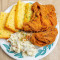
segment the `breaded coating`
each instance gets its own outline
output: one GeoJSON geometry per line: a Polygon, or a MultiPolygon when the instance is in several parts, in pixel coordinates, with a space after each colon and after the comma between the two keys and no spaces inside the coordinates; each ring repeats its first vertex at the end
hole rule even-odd
{"type": "Polygon", "coordinates": [[[36,3],[32,4],[31,11],[32,9],[32,14],[31,19],[28,23],[24,23],[23,26],[23,30],[26,31],[31,31],[36,32],[45,31],[50,27],[55,27],[57,24],[57,20],[54,6],[52,5],[40,5],[39,3],[35,2],[36,3]]]}
{"type": "Polygon", "coordinates": [[[50,21],[49,18],[48,14],[49,12],[47,8],[43,5],[41,5],[41,19],[43,27],[44,29],[44,26],[48,27],[52,26],[50,21]]]}
{"type": "Polygon", "coordinates": [[[31,10],[32,8],[32,14],[31,19],[28,23],[24,23],[23,26],[23,30],[26,31],[40,31],[42,26],[41,27],[40,15],[40,4],[38,4],[37,2],[33,4],[31,10]]]}
{"type": "Polygon", "coordinates": [[[11,31],[6,29],[5,27],[5,23],[7,18],[9,14],[10,13],[1,12],[0,19],[0,38],[3,39],[8,39],[9,38],[11,34],[13,34],[13,32],[11,32],[11,31]]]}
{"type": "Polygon", "coordinates": [[[54,27],[55,26],[57,25],[57,19],[54,6],[52,5],[46,5],[47,8],[49,12],[48,17],[49,15],[49,19],[54,27]]]}
{"type": "Polygon", "coordinates": [[[41,47],[44,46],[51,44],[54,42],[58,32],[56,28],[50,28],[46,31],[37,33],[33,33],[30,39],[30,40],[33,44],[41,47]]]}
{"type": "Polygon", "coordinates": [[[49,27],[54,26],[54,28],[57,24],[57,20],[56,16],[55,9],[53,5],[42,5],[41,8],[41,20],[43,25],[49,27]]]}

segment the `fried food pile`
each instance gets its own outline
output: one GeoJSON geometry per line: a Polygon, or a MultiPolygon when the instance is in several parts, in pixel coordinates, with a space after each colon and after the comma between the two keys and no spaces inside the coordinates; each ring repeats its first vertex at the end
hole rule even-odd
{"type": "Polygon", "coordinates": [[[31,36],[28,36],[29,39],[27,40],[30,40],[34,45],[41,46],[39,47],[45,46],[49,44],[52,44],[54,42],[58,32],[56,28],[55,27],[57,24],[57,20],[54,6],[52,5],[42,5],[37,2],[33,3],[33,4],[21,2],[20,0],[17,2],[17,5],[14,5],[11,11],[9,12],[11,13],[6,13],[2,12],[0,16],[0,38],[9,38],[11,34],[20,30],[23,30],[27,32],[30,32],[31,36]],[[32,35],[31,33],[32,31],[32,35]]]}
{"type": "Polygon", "coordinates": [[[57,24],[57,20],[54,6],[52,5],[41,5],[37,2],[36,1],[33,5],[32,3],[31,11],[32,9],[32,14],[31,19],[28,23],[24,23],[23,25],[23,29],[24,31],[35,32],[31,34],[33,35],[31,36],[30,40],[33,44],[41,47],[44,46],[51,44],[54,42],[58,32],[56,28],[55,27],[57,24]]]}
{"type": "Polygon", "coordinates": [[[31,20],[28,23],[24,23],[23,28],[24,31],[40,31],[42,27],[42,25],[41,25],[41,21],[40,21],[40,13],[41,11],[40,11],[40,4],[37,3],[34,3],[31,8],[32,9],[32,16],[31,16],[31,20]],[[37,6],[39,6],[37,7],[37,6]],[[38,7],[39,7],[39,8],[38,7]]]}
{"type": "Polygon", "coordinates": [[[33,33],[30,39],[30,40],[33,44],[41,47],[44,46],[51,44],[55,41],[56,36],[58,32],[56,28],[50,28],[46,31],[37,33],[33,33]]]}
{"type": "Polygon", "coordinates": [[[54,28],[56,26],[57,22],[57,20],[54,6],[52,5],[41,5],[37,2],[36,1],[33,5],[32,3],[31,11],[32,9],[32,14],[31,19],[28,23],[24,23],[23,26],[23,30],[26,31],[34,31],[32,32],[44,31],[48,29],[48,28],[53,26],[54,28]]]}

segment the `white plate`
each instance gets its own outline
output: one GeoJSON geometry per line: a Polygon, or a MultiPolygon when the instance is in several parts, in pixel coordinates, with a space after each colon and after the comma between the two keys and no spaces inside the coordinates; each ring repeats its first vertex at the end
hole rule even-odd
{"type": "MultiPolygon", "coordinates": [[[[14,52],[9,50],[10,44],[4,39],[0,39],[0,45],[4,52],[10,56],[11,57],[15,59],[17,59],[21,60],[19,59],[24,60],[29,60],[27,59],[32,60],[36,60],[41,59],[46,56],[53,50],[56,45],[58,41],[59,35],[59,25],[58,23],[56,27],[58,30],[58,34],[53,44],[48,45],[48,47],[44,46],[45,47],[37,47],[38,51],[39,52],[35,55],[37,56],[32,57],[28,56],[24,58],[22,57],[21,53],[18,54],[14,52]]],[[[8,12],[6,13],[10,12],[11,8],[12,10],[13,5],[9,7],[5,12],[8,12]]],[[[32,1],[24,1],[22,2],[29,3],[35,3],[32,1]]],[[[14,3],[14,5],[15,5],[15,4],[14,3]]]]}

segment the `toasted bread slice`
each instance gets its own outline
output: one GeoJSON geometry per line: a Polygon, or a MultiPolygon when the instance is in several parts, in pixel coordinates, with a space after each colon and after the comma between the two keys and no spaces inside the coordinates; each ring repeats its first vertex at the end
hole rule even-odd
{"type": "Polygon", "coordinates": [[[5,28],[4,28],[6,20],[7,16],[8,18],[8,13],[1,12],[0,19],[0,38],[9,38],[10,36],[13,32],[10,31],[5,28]]]}
{"type": "Polygon", "coordinates": [[[16,6],[17,5],[13,6],[12,10],[10,12],[8,17],[6,21],[5,27],[10,30],[14,32],[17,32],[19,30],[15,28],[15,14],[16,10],[16,6]]]}
{"type": "Polygon", "coordinates": [[[17,29],[21,29],[23,25],[24,16],[25,12],[25,3],[24,2],[20,2],[20,0],[19,0],[17,4],[16,11],[15,22],[15,26],[17,29]]]}
{"type": "Polygon", "coordinates": [[[25,13],[24,18],[24,22],[29,22],[32,14],[32,12],[31,8],[32,4],[28,3],[25,5],[25,13]]]}

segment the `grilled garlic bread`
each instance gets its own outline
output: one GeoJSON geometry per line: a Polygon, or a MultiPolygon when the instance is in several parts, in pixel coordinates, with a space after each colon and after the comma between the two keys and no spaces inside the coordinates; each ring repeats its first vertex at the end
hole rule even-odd
{"type": "Polygon", "coordinates": [[[17,4],[16,11],[15,22],[15,26],[17,29],[21,29],[23,25],[24,16],[25,12],[25,3],[24,2],[20,2],[20,0],[19,0],[17,4]]]}
{"type": "Polygon", "coordinates": [[[14,32],[17,32],[19,30],[15,28],[15,14],[16,10],[16,6],[17,5],[13,6],[12,10],[10,12],[6,22],[5,27],[14,32]]]}
{"type": "Polygon", "coordinates": [[[32,14],[32,12],[31,8],[32,4],[28,3],[25,5],[25,13],[24,18],[24,22],[29,22],[32,14]]]}
{"type": "Polygon", "coordinates": [[[1,12],[0,19],[0,38],[5,38],[5,39],[10,37],[10,35],[14,32],[12,32],[8,30],[4,27],[5,25],[6,20],[8,16],[8,13],[1,12]]]}

